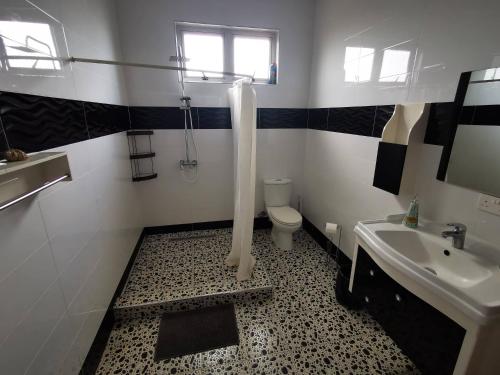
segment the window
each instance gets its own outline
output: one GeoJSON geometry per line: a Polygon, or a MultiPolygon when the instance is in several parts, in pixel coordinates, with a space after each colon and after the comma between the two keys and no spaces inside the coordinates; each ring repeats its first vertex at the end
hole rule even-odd
{"type": "Polygon", "coordinates": [[[267,83],[270,75],[270,67],[272,63],[277,62],[277,54],[278,34],[277,30],[257,29],[186,23],[176,23],[176,34],[177,48],[182,58],[181,64],[187,68],[200,70],[203,72],[184,72],[184,81],[189,82],[198,82],[202,81],[213,82],[233,82],[238,77],[226,76],[212,72],[234,72],[239,74],[252,75],[256,83],[267,83]]]}
{"type": "Polygon", "coordinates": [[[2,57],[3,62],[2,68],[7,70],[18,69],[61,70],[61,64],[57,61],[37,60],[36,57],[57,57],[57,53],[54,40],[50,26],[48,24],[16,21],[0,21],[0,33],[2,46],[5,52],[5,61],[2,57]]]}
{"type": "Polygon", "coordinates": [[[234,72],[242,74],[253,75],[255,79],[268,80],[271,60],[271,40],[268,38],[261,38],[251,37],[235,36],[233,40],[234,42],[234,72]]]}
{"type": "MultiPolygon", "coordinates": [[[[211,71],[223,71],[224,67],[223,62],[223,37],[217,34],[197,33],[187,32],[183,34],[184,56],[189,56],[189,60],[185,64],[187,68],[194,69],[205,69],[211,71]]],[[[191,77],[202,77],[202,73],[198,72],[186,72],[186,76],[191,77]]],[[[222,74],[206,73],[206,76],[211,77],[222,77],[222,74]]]]}

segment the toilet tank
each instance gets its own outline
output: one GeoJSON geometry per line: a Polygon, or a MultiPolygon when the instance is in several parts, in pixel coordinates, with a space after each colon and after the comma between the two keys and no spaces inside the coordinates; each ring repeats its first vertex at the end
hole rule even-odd
{"type": "Polygon", "coordinates": [[[288,206],[290,203],[292,191],[292,183],[291,179],[283,178],[277,178],[273,179],[268,179],[264,180],[264,198],[266,207],[275,207],[288,206]]]}

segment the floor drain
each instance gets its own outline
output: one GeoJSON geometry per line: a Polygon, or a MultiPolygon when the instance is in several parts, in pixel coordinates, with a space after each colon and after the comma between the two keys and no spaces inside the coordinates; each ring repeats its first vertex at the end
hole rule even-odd
{"type": "Polygon", "coordinates": [[[433,269],[429,267],[424,267],[426,270],[432,273],[437,276],[437,272],[433,269]]]}

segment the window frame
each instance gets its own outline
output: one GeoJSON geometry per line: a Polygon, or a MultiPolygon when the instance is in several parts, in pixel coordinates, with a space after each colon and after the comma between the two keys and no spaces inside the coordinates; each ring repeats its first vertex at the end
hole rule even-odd
{"type": "MultiPolygon", "coordinates": [[[[183,43],[183,33],[194,33],[218,34],[223,37],[223,72],[234,72],[234,38],[238,36],[270,39],[270,64],[274,62],[278,63],[279,30],[273,29],[268,29],[217,25],[181,22],[175,22],[175,29],[176,49],[181,49],[183,57],[185,55],[185,51],[183,43]]],[[[186,72],[182,72],[182,77],[185,83],[197,83],[201,82],[208,83],[231,83],[238,79],[237,77],[223,75],[221,78],[211,77],[206,81],[201,77],[195,77],[187,76],[186,72]]],[[[259,79],[255,78],[253,83],[262,84],[269,84],[267,79],[259,79]]],[[[181,66],[185,68],[185,62],[180,62],[181,66]]],[[[276,84],[278,83],[278,78],[276,84]]]]}

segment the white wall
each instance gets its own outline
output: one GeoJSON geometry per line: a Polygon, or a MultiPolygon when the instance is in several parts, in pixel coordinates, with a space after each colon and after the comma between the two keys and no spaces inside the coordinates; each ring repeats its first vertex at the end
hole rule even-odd
{"type": "MultiPolygon", "coordinates": [[[[121,133],[69,145],[58,148],[68,153],[74,181],[61,183],[39,194],[36,198],[22,202],[0,213],[0,372],[7,374],[31,374],[78,373],[92,342],[136,242],[142,226],[136,187],[130,182],[130,169],[126,136],[121,133]]],[[[34,0],[43,10],[59,20],[55,20],[27,2],[20,0],[9,0],[0,6],[2,14],[15,14],[23,20],[28,19],[52,24],[57,35],[64,24],[70,53],[87,57],[120,58],[112,1],[100,0],[34,0]]],[[[126,105],[126,91],[120,70],[115,68],[73,65],[65,68],[62,76],[0,74],[0,90],[126,105]]],[[[59,45],[59,51],[64,50],[64,45],[59,45]]]]}
{"type": "MultiPolygon", "coordinates": [[[[387,0],[375,2],[369,1],[319,0],[317,3],[311,80],[310,107],[324,107],[370,105],[423,101],[429,102],[452,101],[461,72],[498,65],[497,57],[500,40],[494,15],[500,11],[500,3],[490,1],[431,1],[387,0]],[[344,55],[346,46],[374,48],[374,68],[371,81],[362,83],[344,83],[344,55]],[[396,49],[405,49],[411,51],[412,58],[408,67],[409,80],[405,83],[377,83],[384,48],[392,47],[396,49]]],[[[402,194],[399,198],[371,186],[379,139],[309,130],[306,137],[304,213],[322,231],[326,220],[344,225],[342,248],[350,256],[353,245],[353,226],[359,220],[384,217],[385,214],[406,211],[410,197],[402,194]]],[[[417,190],[421,200],[422,214],[438,221],[453,220],[469,224],[471,230],[492,240],[499,241],[494,229],[500,224],[500,218],[478,212],[475,207],[478,197],[477,193],[439,182],[435,178],[441,147],[424,145],[421,149],[417,190]]]]}
{"type": "MultiPolygon", "coordinates": [[[[171,64],[169,57],[176,54],[174,27],[174,21],[198,22],[221,25],[255,27],[279,29],[280,33],[279,56],[279,86],[256,86],[259,107],[306,107],[308,99],[310,58],[312,50],[310,40],[314,14],[314,1],[300,0],[259,0],[255,1],[233,0],[206,1],[202,0],[151,0],[146,3],[132,0],[117,1],[124,60],[157,64],[171,64]]],[[[131,105],[178,106],[180,92],[177,74],[173,72],[162,72],[133,68],[126,72],[131,105]]],[[[193,106],[227,106],[227,84],[193,83],[186,85],[186,94],[193,98],[193,106]]]]}
{"type": "MultiPolygon", "coordinates": [[[[173,1],[155,0],[146,3],[126,0],[117,2],[124,60],[160,64],[172,64],[168,58],[175,53],[174,21],[181,21],[279,29],[280,33],[279,50],[279,67],[280,77],[278,86],[256,85],[258,107],[304,108],[308,105],[309,72],[312,47],[310,42],[314,12],[314,2],[302,0],[280,0],[264,1],[224,0],[208,2],[201,0],[173,1]]],[[[145,209],[146,225],[162,225],[233,219],[233,199],[232,132],[227,130],[195,130],[200,155],[199,178],[195,183],[185,182],[177,164],[184,156],[184,144],[181,130],[156,130],[153,139],[153,147],[157,155],[155,159],[159,178],[148,182],[141,183],[141,203],[145,209]]],[[[305,129],[278,129],[266,130],[258,129],[257,134],[257,181],[256,214],[264,209],[262,179],[270,177],[290,177],[294,179],[294,205],[301,192],[303,175],[302,170],[305,129]]],[[[130,105],[161,106],[178,106],[180,94],[177,73],[131,68],[126,71],[130,105]]],[[[228,84],[208,83],[186,83],[186,94],[192,96],[192,106],[228,106],[227,97],[228,84]]]]}
{"type": "MultiPolygon", "coordinates": [[[[23,0],[8,0],[0,5],[0,13],[2,19],[29,22],[37,22],[49,24],[56,40],[59,57],[66,57],[70,56],[103,59],[117,59],[121,54],[114,1],[106,0],[37,0],[30,2],[23,0]]],[[[14,74],[0,70],[0,90],[28,93],[38,95],[115,104],[127,104],[127,94],[122,69],[118,67],[102,65],[79,63],[70,64],[66,63],[61,71],[56,74],[31,70],[23,74],[14,74]]]]}
{"type": "MultiPolygon", "coordinates": [[[[179,160],[184,158],[184,130],[156,130],[152,140],[153,148],[156,152],[155,165],[159,175],[157,179],[144,182],[139,185],[141,202],[143,206],[146,226],[166,225],[232,219],[234,215],[233,154],[233,139],[232,130],[212,129],[195,131],[199,154],[198,178],[195,183],[187,180],[193,177],[179,170],[179,160]]],[[[297,207],[297,199],[302,190],[305,129],[257,129],[256,214],[264,210],[262,179],[274,177],[291,177],[294,182],[293,206],[297,207]]]]}

